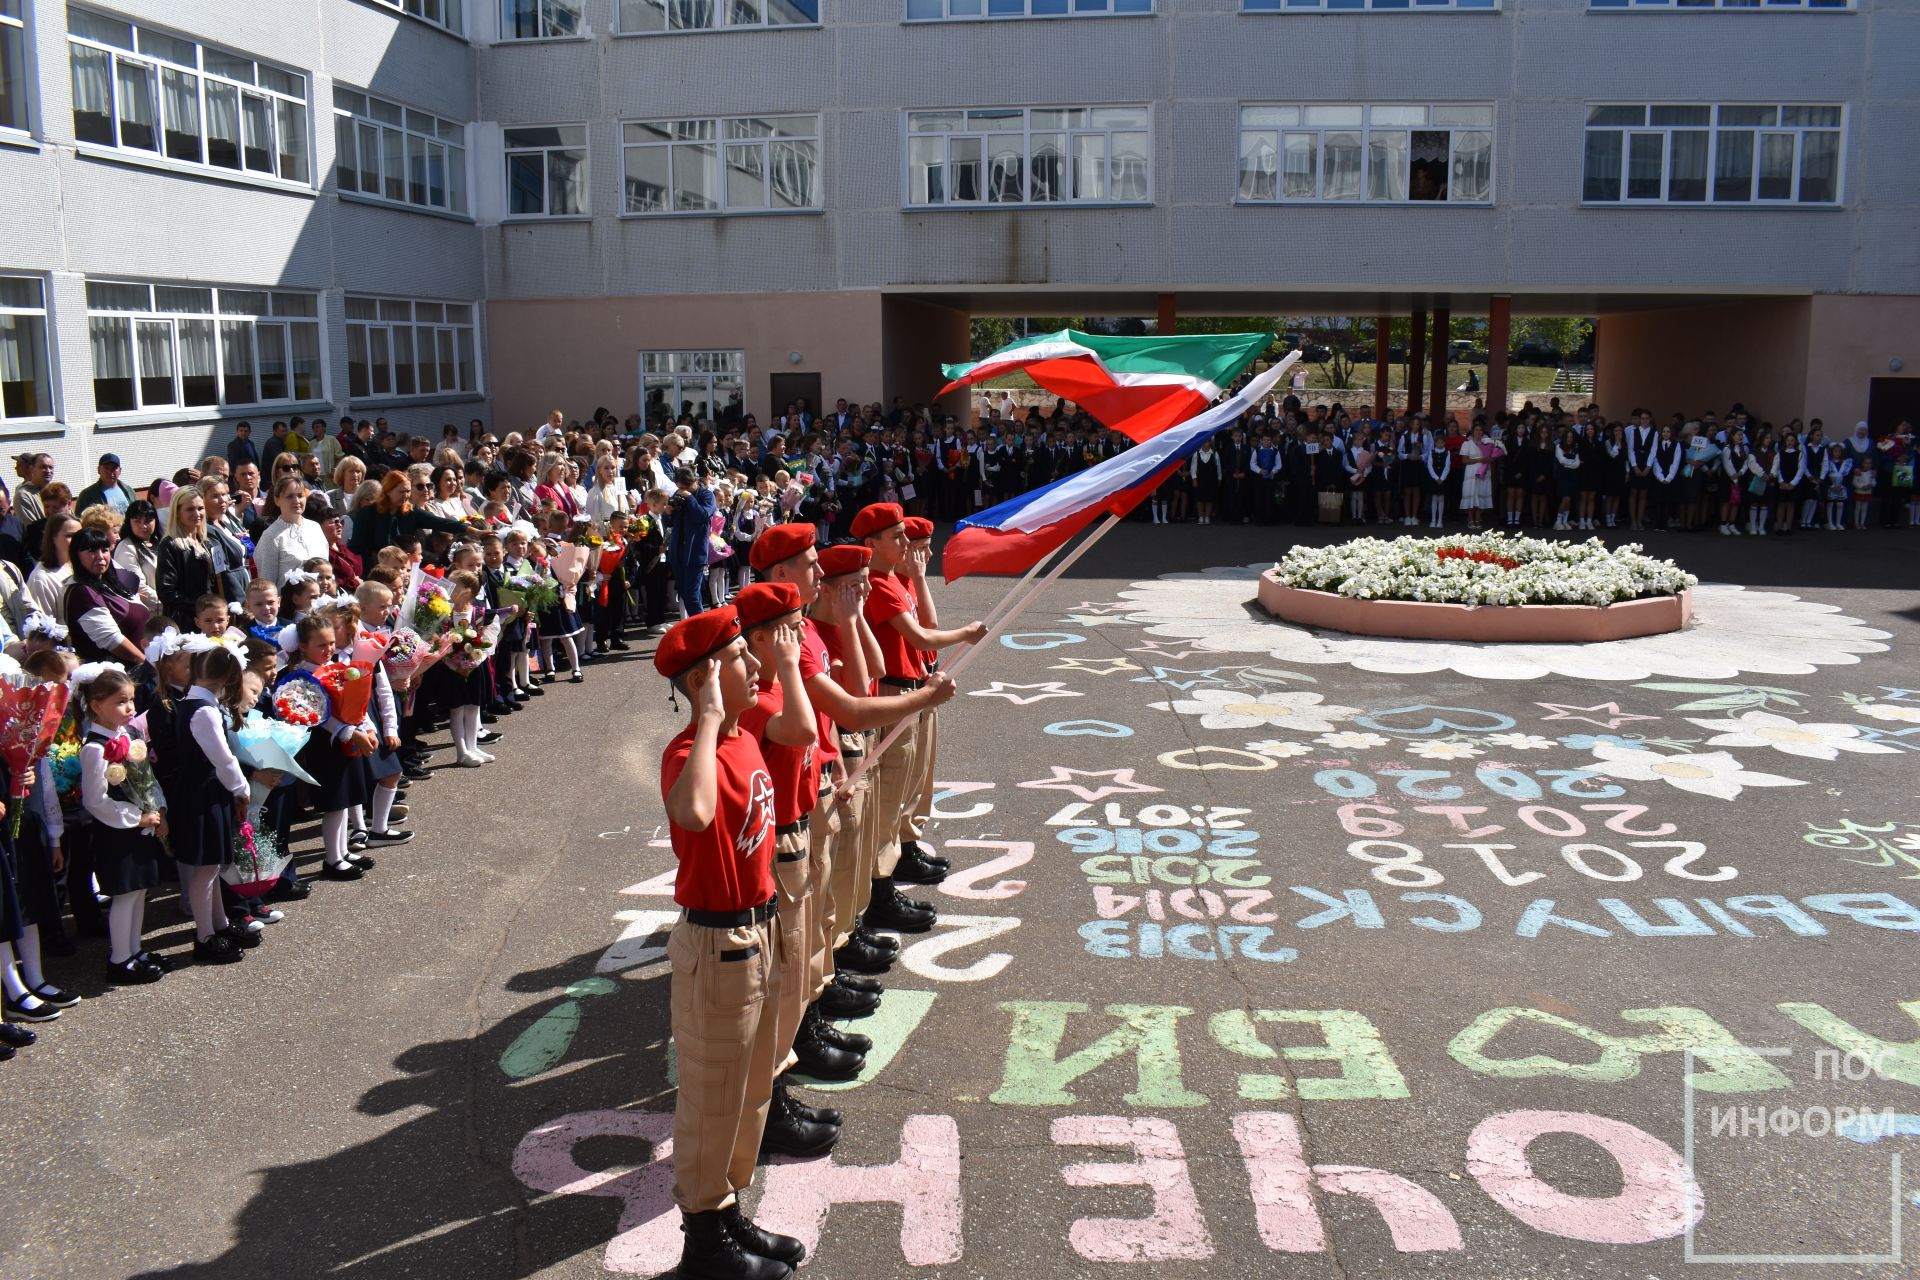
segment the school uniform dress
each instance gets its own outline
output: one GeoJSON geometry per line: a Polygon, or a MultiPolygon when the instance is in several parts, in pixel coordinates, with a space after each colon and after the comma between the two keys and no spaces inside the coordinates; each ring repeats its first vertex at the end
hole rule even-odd
{"type": "Polygon", "coordinates": [[[210,691],[195,685],[175,708],[165,740],[156,737],[156,748],[168,761],[168,832],[174,860],[188,866],[221,866],[233,861],[237,833],[234,821],[234,803],[249,799],[249,785],[227,738],[226,714],[210,691]]]}
{"type": "MultiPolygon", "coordinates": [[[[471,706],[486,706],[490,700],[486,695],[487,666],[484,662],[464,674],[456,671],[443,660],[428,671],[427,678],[440,704],[447,710],[471,706]]],[[[455,614],[456,621],[469,623],[477,628],[484,625],[485,614],[470,609],[466,617],[455,614]]]]}
{"type": "MultiPolygon", "coordinates": [[[[564,580],[556,572],[555,577],[559,585],[555,602],[537,613],[538,632],[543,641],[578,635],[583,628],[575,603],[575,585],[564,580]]],[[[682,585],[683,600],[690,613],[699,611],[695,607],[701,597],[687,595],[688,586],[682,585]]],[[[699,571],[704,575],[704,560],[699,571]]]]}
{"type": "MultiPolygon", "coordinates": [[[[109,766],[104,753],[109,742],[122,734],[134,742],[144,742],[131,727],[115,735],[89,722],[86,726],[81,753],[81,802],[89,822],[88,841],[94,873],[101,891],[111,896],[155,888],[160,882],[160,863],[166,851],[152,829],[138,826],[145,811],[132,789],[131,777],[116,783],[109,781],[109,766]]],[[[156,781],[152,803],[157,810],[168,804],[156,781]]],[[[129,774],[135,766],[128,760],[129,774]]]]}
{"type": "MultiPolygon", "coordinates": [[[[328,717],[313,728],[308,740],[295,758],[315,781],[311,791],[312,808],[323,814],[351,808],[365,803],[370,797],[375,780],[370,756],[348,756],[341,747],[350,731],[357,729],[371,732],[374,728],[370,718],[363,718],[357,725],[349,725],[336,718],[330,711],[328,717]]],[[[316,668],[313,663],[302,661],[281,680],[282,685],[297,672],[311,675],[316,668]]]]}

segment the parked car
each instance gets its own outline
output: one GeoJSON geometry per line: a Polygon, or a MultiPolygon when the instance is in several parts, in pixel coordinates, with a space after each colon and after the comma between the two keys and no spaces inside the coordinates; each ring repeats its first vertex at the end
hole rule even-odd
{"type": "Polygon", "coordinates": [[[1545,344],[1534,342],[1522,342],[1511,348],[1509,362],[1514,365],[1535,366],[1557,366],[1561,361],[1561,352],[1545,344]]]}

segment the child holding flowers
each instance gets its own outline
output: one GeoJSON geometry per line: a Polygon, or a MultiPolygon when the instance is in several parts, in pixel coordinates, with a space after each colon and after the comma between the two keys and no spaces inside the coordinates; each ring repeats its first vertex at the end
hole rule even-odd
{"type": "Polygon", "coordinates": [[[232,860],[237,834],[245,822],[251,788],[227,737],[245,715],[242,661],[221,643],[202,637],[189,643],[190,688],[177,701],[164,733],[156,733],[156,752],[166,761],[171,845],[178,868],[182,895],[193,916],[196,937],[192,953],[197,963],[228,964],[241,960],[243,950],[259,946],[259,935],[230,922],[218,885],[221,867],[232,860]]]}
{"type": "MultiPolygon", "coordinates": [[[[296,759],[315,781],[311,803],[322,815],[321,828],[324,851],[323,878],[348,881],[361,879],[373,860],[348,851],[348,810],[369,801],[374,786],[370,757],[379,744],[371,721],[365,717],[351,725],[334,717],[330,706],[296,759]]],[[[296,627],[299,660],[276,687],[275,704],[281,719],[289,719],[299,691],[291,689],[298,677],[309,677],[332,661],[337,650],[335,627],[324,615],[307,614],[296,627]]]]}
{"type": "Polygon", "coordinates": [[[110,946],[106,977],[113,984],[142,984],[158,981],[170,966],[140,946],[147,890],[158,885],[162,840],[166,837],[165,800],[153,778],[146,742],[131,725],[135,716],[134,683],[117,663],[92,663],[73,673],[84,722],[80,764],[81,803],[87,818],[93,875],[111,900],[108,910],[110,946]]]}
{"type": "Polygon", "coordinates": [[[456,752],[455,767],[470,768],[493,762],[496,758],[480,749],[478,738],[486,675],[484,656],[472,657],[485,647],[484,614],[477,611],[475,603],[481,588],[480,576],[471,571],[462,569],[449,575],[453,613],[449,629],[454,641],[454,648],[440,665],[439,696],[448,713],[456,752]]]}

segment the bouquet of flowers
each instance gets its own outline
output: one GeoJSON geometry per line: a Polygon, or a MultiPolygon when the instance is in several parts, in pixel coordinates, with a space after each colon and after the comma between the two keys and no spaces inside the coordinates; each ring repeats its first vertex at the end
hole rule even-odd
{"type": "Polygon", "coordinates": [[[529,614],[536,615],[553,607],[558,601],[558,584],[530,560],[519,570],[509,576],[497,593],[502,605],[523,607],[529,614]]]}
{"type": "Polygon", "coordinates": [[[106,779],[109,786],[125,784],[142,810],[149,814],[160,809],[157,783],[152,769],[151,756],[147,743],[142,739],[126,734],[111,738],[104,744],[103,754],[107,764],[106,779]]]}
{"type": "Polygon", "coordinates": [[[286,674],[276,688],[272,703],[275,715],[286,723],[307,728],[319,725],[328,717],[331,701],[328,691],[313,675],[299,671],[291,671],[286,674]]]}
{"type": "Polygon", "coordinates": [[[295,759],[310,737],[310,727],[266,717],[254,709],[231,737],[234,753],[241,763],[254,769],[279,771],[311,785],[315,780],[295,759]]]}
{"type": "Polygon", "coordinates": [[[390,680],[400,684],[408,681],[436,661],[443,650],[437,644],[427,641],[410,628],[399,627],[388,638],[383,658],[390,680]]]}
{"type": "Polygon", "coordinates": [[[64,682],[43,682],[23,674],[0,675],[0,755],[4,755],[12,776],[10,825],[13,836],[19,836],[26,798],[37,763],[48,751],[61,726],[71,693],[64,682]]]}
{"type": "Polygon", "coordinates": [[[452,616],[451,590],[441,576],[425,572],[421,566],[415,565],[400,598],[395,630],[408,629],[424,639],[432,639],[445,629],[452,616]]]}
{"type": "Polygon", "coordinates": [[[392,636],[368,630],[364,627],[358,630],[353,649],[353,658],[356,663],[372,664],[382,659],[392,641],[392,636]]]}
{"type": "Polygon", "coordinates": [[[321,666],[313,674],[313,678],[327,693],[334,718],[347,725],[358,726],[366,716],[373,693],[372,664],[346,663],[336,661],[321,666]]]}
{"type": "Polygon", "coordinates": [[[257,897],[267,892],[279,878],[291,859],[281,847],[271,827],[255,823],[251,809],[247,820],[236,833],[232,860],[221,867],[220,878],[242,897],[257,897]]]}
{"type": "Polygon", "coordinates": [[[446,633],[452,642],[444,660],[448,668],[456,674],[463,676],[469,675],[491,656],[499,634],[498,623],[490,623],[477,628],[472,622],[455,622],[446,633]]]}

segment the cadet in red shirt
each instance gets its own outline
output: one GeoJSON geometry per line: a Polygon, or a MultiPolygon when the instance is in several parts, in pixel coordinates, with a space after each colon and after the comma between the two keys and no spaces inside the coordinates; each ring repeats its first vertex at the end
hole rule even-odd
{"type": "Polygon", "coordinates": [[[776,821],[774,783],[757,739],[739,728],[739,717],[755,703],[759,668],[742,639],[735,610],[729,607],[697,614],[673,627],[657,646],[655,665],[691,703],[691,723],[671,740],[661,758],[661,783],[678,870],[674,897],[683,909],[669,939],[671,1026],[681,1069],[674,1119],[674,1197],[683,1214],[684,1243],[680,1275],[745,1280],[784,1280],[805,1254],[799,1241],[761,1231],[741,1211],[737,1196],[750,1184],[766,1119],[777,1053],[773,999],[776,907],[772,866],[776,821]]]}
{"type": "MultiPolygon", "coordinates": [[[[938,708],[929,708],[920,714],[916,730],[918,771],[903,805],[899,834],[901,856],[893,874],[898,882],[929,885],[941,884],[951,871],[950,861],[932,854],[921,842],[930,818],[938,740],[938,708]]],[[[903,522],[911,553],[894,576],[903,581],[915,603],[916,617],[923,628],[938,629],[939,622],[928,572],[932,551],[933,521],[920,517],[909,517],[903,522]]],[[[937,671],[939,654],[931,649],[920,653],[922,664],[931,677],[937,671]]]]}
{"type": "MultiPolygon", "coordinates": [[[[906,571],[911,554],[900,505],[882,502],[865,507],[854,517],[850,531],[874,553],[870,567],[871,591],[862,609],[879,642],[885,669],[879,680],[884,689],[909,692],[926,686],[926,671],[919,654],[959,643],[977,643],[988,631],[980,621],[958,629],[929,629],[920,623],[917,604],[896,572],[906,571]]],[[[875,847],[874,872],[865,919],[872,927],[925,933],[938,917],[933,905],[908,898],[895,887],[893,874],[901,855],[900,822],[919,772],[917,724],[909,723],[871,768],[872,790],[869,799],[875,847]]]]}

